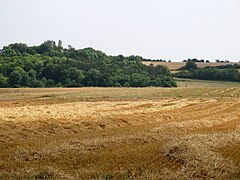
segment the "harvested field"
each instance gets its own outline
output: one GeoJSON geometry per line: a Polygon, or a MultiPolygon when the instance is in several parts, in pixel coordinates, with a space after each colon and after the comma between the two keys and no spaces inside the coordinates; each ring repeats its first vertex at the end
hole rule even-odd
{"type": "Polygon", "coordinates": [[[240,83],[238,82],[216,81],[204,80],[188,79],[179,78],[175,78],[175,79],[177,82],[178,87],[183,88],[197,88],[199,87],[204,88],[202,87],[209,88],[209,87],[216,88],[240,88],[240,83]]]}
{"type": "Polygon", "coordinates": [[[240,87],[208,87],[172,88],[85,88],[65,89],[61,88],[53,89],[0,89],[0,179],[240,179],[240,87]]]}
{"type": "MultiPolygon", "coordinates": [[[[178,69],[186,65],[186,62],[157,62],[147,61],[143,61],[143,64],[148,65],[153,64],[154,66],[161,65],[167,66],[169,69],[173,71],[178,69]]],[[[230,64],[234,64],[232,63],[218,63],[214,62],[206,63],[197,62],[197,64],[196,62],[197,66],[202,68],[205,67],[209,66],[210,67],[220,66],[230,64]]],[[[236,64],[240,64],[238,63],[233,63],[236,64]]]]}

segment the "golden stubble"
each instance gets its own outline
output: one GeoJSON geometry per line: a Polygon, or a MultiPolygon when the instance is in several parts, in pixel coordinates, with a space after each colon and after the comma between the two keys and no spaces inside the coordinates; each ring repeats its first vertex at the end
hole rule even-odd
{"type": "MultiPolygon", "coordinates": [[[[0,178],[5,179],[105,179],[135,179],[229,179],[238,179],[240,174],[240,151],[239,147],[240,141],[240,99],[216,97],[204,98],[193,98],[190,94],[199,93],[192,89],[185,89],[186,98],[179,98],[173,97],[161,98],[151,97],[150,94],[154,95],[158,92],[172,94],[181,92],[184,90],[166,89],[122,89],[122,93],[126,93],[126,99],[122,98],[124,94],[119,95],[118,89],[91,88],[93,89],[74,89],[64,94],[64,90],[57,89],[58,94],[53,96],[54,89],[41,92],[33,90],[32,94],[27,90],[31,98],[11,99],[1,101],[0,112],[0,178]],[[128,98],[132,91],[138,93],[132,97],[128,98]]],[[[232,92],[239,89],[223,88],[201,91],[211,96],[211,94],[232,92]]]]}

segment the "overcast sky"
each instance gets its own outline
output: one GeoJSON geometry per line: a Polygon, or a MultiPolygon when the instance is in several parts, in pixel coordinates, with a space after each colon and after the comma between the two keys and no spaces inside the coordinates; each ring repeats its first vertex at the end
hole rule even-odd
{"type": "Polygon", "coordinates": [[[240,0],[0,0],[0,48],[11,43],[20,42],[30,45],[38,45],[48,39],[57,41],[61,38],[64,46],[71,45],[78,49],[86,47],[92,47],[103,51],[109,55],[139,55],[147,58],[164,59],[178,61],[189,58],[207,59],[212,60],[218,59],[236,61],[240,61],[240,0]]]}

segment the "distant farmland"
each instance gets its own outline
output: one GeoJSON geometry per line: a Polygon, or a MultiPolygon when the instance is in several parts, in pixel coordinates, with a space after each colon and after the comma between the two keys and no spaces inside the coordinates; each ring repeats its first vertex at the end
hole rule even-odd
{"type": "MultiPolygon", "coordinates": [[[[159,65],[163,65],[167,66],[170,70],[176,70],[186,65],[186,62],[159,62],[147,61],[143,61],[143,64],[147,65],[154,64],[154,66],[159,65]]],[[[202,67],[201,68],[209,66],[212,67],[220,66],[230,64],[234,64],[232,63],[214,63],[216,62],[204,63],[199,62],[197,63],[196,63],[198,67],[202,67]]],[[[240,64],[238,63],[233,63],[236,64],[240,64]]]]}

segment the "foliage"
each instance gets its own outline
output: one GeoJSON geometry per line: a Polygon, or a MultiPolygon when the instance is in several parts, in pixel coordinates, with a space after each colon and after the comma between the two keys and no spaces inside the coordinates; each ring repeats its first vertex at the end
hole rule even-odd
{"type": "Polygon", "coordinates": [[[238,70],[234,69],[227,69],[209,68],[197,68],[197,69],[190,71],[181,71],[173,75],[180,78],[198,79],[207,80],[214,80],[231,81],[240,82],[240,74],[238,70]]]}
{"type": "Polygon", "coordinates": [[[198,68],[194,61],[188,61],[186,64],[186,66],[179,68],[180,71],[174,74],[175,77],[182,78],[195,79],[208,80],[212,80],[229,81],[240,82],[240,73],[238,69],[240,68],[240,65],[238,64],[230,64],[219,66],[214,67],[210,67],[198,68]]]}
{"type": "Polygon", "coordinates": [[[189,70],[193,70],[197,69],[197,66],[195,62],[193,61],[188,61],[186,64],[186,69],[189,70]]]}
{"type": "Polygon", "coordinates": [[[8,83],[7,85],[8,79],[9,78],[4,77],[1,73],[0,75],[0,88],[5,87],[7,87],[8,83]]]}
{"type": "Polygon", "coordinates": [[[38,46],[34,46],[30,47],[25,44],[19,43],[12,44],[3,47],[0,51],[0,87],[57,87],[61,86],[70,87],[97,86],[95,87],[144,87],[148,86],[169,87],[175,87],[176,85],[168,68],[163,66],[147,66],[142,64],[143,58],[139,56],[133,56],[125,57],[121,55],[117,56],[108,56],[104,53],[96,50],[92,48],[88,48],[77,50],[70,46],[67,50],[61,46],[61,41],[57,46],[54,41],[48,40],[38,46]]]}
{"type": "MultiPolygon", "coordinates": [[[[229,64],[218,66],[214,67],[216,68],[219,69],[240,69],[240,64],[236,64],[232,63],[234,64],[229,64]]],[[[208,68],[213,68],[211,67],[205,67],[208,68]]]]}

